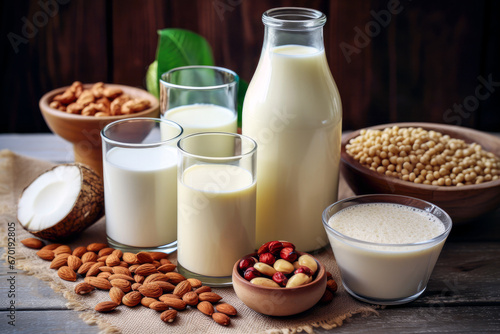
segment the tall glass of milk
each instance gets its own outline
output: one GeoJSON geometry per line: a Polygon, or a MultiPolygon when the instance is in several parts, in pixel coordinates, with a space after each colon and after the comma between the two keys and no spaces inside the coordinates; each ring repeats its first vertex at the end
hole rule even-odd
{"type": "Polygon", "coordinates": [[[342,108],[339,93],[330,71],[325,54],[322,31],[327,19],[324,14],[314,9],[284,7],[266,11],[262,18],[265,28],[263,47],[259,62],[246,94],[243,107],[242,133],[255,139],[259,146],[258,159],[259,186],[257,192],[257,230],[256,247],[270,240],[288,240],[304,251],[313,251],[328,245],[328,240],[321,222],[321,215],[324,208],[337,200],[340,154],[342,108]]]}
{"type": "Polygon", "coordinates": [[[181,125],[184,130],[183,137],[194,133],[215,131],[237,133],[237,97],[238,77],[236,73],[228,69],[212,66],[186,66],[173,69],[161,75],[160,86],[160,110],[163,118],[174,121],[181,125]]]}
{"type": "Polygon", "coordinates": [[[255,241],[256,191],[256,158],[257,144],[250,138],[238,134],[218,132],[209,132],[190,135],[181,139],[178,143],[179,158],[178,171],[178,267],[178,271],[186,277],[199,278],[205,285],[218,286],[230,285],[233,264],[240,258],[254,251],[255,241]]]}
{"type": "Polygon", "coordinates": [[[340,270],[343,285],[347,292],[356,298],[366,302],[384,305],[392,305],[410,302],[419,297],[426,288],[429,278],[452,226],[452,221],[447,213],[431,203],[411,197],[396,195],[365,195],[346,199],[333,204],[326,208],[323,214],[323,222],[336,260],[340,270]]]}
{"type": "Polygon", "coordinates": [[[106,228],[108,243],[113,247],[124,250],[135,252],[142,250],[162,251],[169,253],[175,251],[177,247],[177,151],[176,144],[182,133],[182,127],[175,122],[152,118],[131,118],[113,122],[106,126],[101,133],[103,148],[103,169],[105,204],[106,228]]]}

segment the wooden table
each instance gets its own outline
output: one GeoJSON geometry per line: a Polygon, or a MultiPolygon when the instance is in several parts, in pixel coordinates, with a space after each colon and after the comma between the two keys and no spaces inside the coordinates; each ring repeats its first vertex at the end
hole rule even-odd
{"type": "MultiPolygon", "coordinates": [[[[341,327],[329,331],[318,329],[316,333],[349,333],[400,332],[423,333],[435,332],[472,333],[500,332],[500,209],[466,225],[454,226],[430,279],[426,292],[414,302],[400,306],[388,307],[379,311],[380,315],[363,318],[356,316],[341,327]]],[[[77,312],[65,308],[66,300],[55,292],[44,282],[18,271],[16,285],[16,326],[14,332],[23,333],[99,333],[97,326],[88,326],[78,316],[77,312]]],[[[51,134],[32,134],[26,135],[0,134],[0,149],[9,149],[20,154],[56,162],[67,162],[73,160],[71,144],[51,134]]],[[[12,332],[13,328],[7,325],[7,321],[8,269],[5,262],[0,261],[0,333],[12,332]]]]}

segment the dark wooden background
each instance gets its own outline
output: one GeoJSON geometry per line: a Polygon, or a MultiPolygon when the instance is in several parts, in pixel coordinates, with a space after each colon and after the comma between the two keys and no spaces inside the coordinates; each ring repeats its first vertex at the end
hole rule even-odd
{"type": "Polygon", "coordinates": [[[189,29],[206,37],[213,49],[216,64],[235,70],[245,81],[250,81],[259,59],[263,36],[262,13],[267,9],[280,6],[300,6],[320,9],[329,18],[324,29],[325,45],[331,70],[339,88],[343,102],[343,129],[353,129],[381,123],[401,121],[425,121],[461,125],[487,131],[500,131],[500,2],[492,0],[458,1],[416,1],[402,0],[385,28],[376,23],[374,13],[382,13],[394,0],[352,1],[234,0],[33,0],[29,1],[2,1],[0,6],[2,43],[0,58],[1,83],[0,132],[49,132],[38,110],[38,100],[45,92],[78,80],[85,82],[103,81],[145,87],[144,79],[147,67],[154,59],[157,42],[156,30],[171,27],[189,29]],[[359,30],[364,31],[367,26],[375,30],[367,41],[355,40],[359,30]],[[347,58],[341,49],[355,46],[357,51],[347,58]],[[37,23],[30,31],[26,22],[37,23]],[[486,88],[482,79],[491,82],[486,88]]]}

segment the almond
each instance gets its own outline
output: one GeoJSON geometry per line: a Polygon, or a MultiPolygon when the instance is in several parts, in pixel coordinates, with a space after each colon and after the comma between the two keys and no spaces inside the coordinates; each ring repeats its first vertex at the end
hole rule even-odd
{"type": "Polygon", "coordinates": [[[162,312],[168,309],[169,307],[168,305],[163,302],[159,301],[154,301],[156,302],[152,302],[149,306],[149,308],[154,310],[157,311],[162,312]]]}
{"type": "Polygon", "coordinates": [[[73,250],[72,255],[76,256],[80,258],[87,252],[87,248],[83,246],[79,246],[81,247],[77,247],[73,250]]]}
{"type": "Polygon", "coordinates": [[[134,277],[134,279],[137,283],[141,283],[141,284],[145,281],[145,277],[141,275],[136,275],[138,274],[134,275],[133,279],[134,277]]]}
{"type": "Polygon", "coordinates": [[[110,280],[111,285],[120,289],[125,293],[131,291],[131,284],[129,281],[122,279],[119,278],[117,279],[110,280]]]}
{"type": "Polygon", "coordinates": [[[198,288],[194,291],[198,294],[200,294],[204,292],[210,292],[213,290],[208,286],[202,286],[198,288]]]}
{"type": "Polygon", "coordinates": [[[162,289],[164,293],[172,292],[175,288],[176,287],[172,284],[168,282],[160,281],[155,281],[155,283],[159,285],[162,289]]]}
{"type": "Polygon", "coordinates": [[[152,260],[158,260],[158,261],[167,257],[168,255],[167,253],[159,252],[149,252],[150,256],[154,259],[152,260]]]}
{"type": "Polygon", "coordinates": [[[157,270],[163,273],[171,272],[175,270],[177,265],[169,263],[171,264],[164,264],[157,268],[157,270]]]}
{"type": "Polygon", "coordinates": [[[338,287],[336,281],[333,279],[329,279],[331,280],[327,280],[327,284],[326,288],[332,292],[333,293],[335,293],[337,291],[338,287]]]}
{"type": "Polygon", "coordinates": [[[135,273],[135,270],[141,265],[139,264],[133,264],[135,265],[130,265],[128,268],[131,273],[135,273]]]}
{"type": "Polygon", "coordinates": [[[200,294],[199,295],[199,300],[202,301],[207,301],[213,303],[215,303],[221,300],[223,298],[217,294],[213,292],[204,292],[200,294]]]}
{"type": "Polygon", "coordinates": [[[109,247],[105,247],[107,248],[104,248],[98,251],[97,256],[100,257],[109,255],[116,249],[109,247]]]}
{"type": "Polygon", "coordinates": [[[225,314],[229,316],[235,316],[237,313],[236,309],[231,305],[226,303],[220,303],[222,304],[217,304],[215,307],[217,311],[225,314]]]}
{"type": "Polygon", "coordinates": [[[96,262],[96,263],[92,265],[89,269],[86,274],[88,276],[95,276],[100,272],[99,268],[103,266],[105,264],[102,262],[96,262]]]}
{"type": "Polygon", "coordinates": [[[157,298],[161,296],[163,292],[162,288],[157,284],[153,282],[152,283],[144,284],[140,287],[138,291],[144,296],[153,298],[157,298]]]}
{"type": "Polygon", "coordinates": [[[168,294],[164,294],[161,296],[159,298],[160,301],[166,301],[163,299],[169,298],[178,299],[178,300],[182,299],[182,298],[176,295],[170,294],[172,293],[166,293],[168,294]]]}
{"type": "Polygon", "coordinates": [[[175,285],[181,282],[181,281],[185,281],[186,279],[184,276],[176,272],[169,272],[164,274],[169,278],[169,282],[175,285]]]}
{"type": "Polygon", "coordinates": [[[60,254],[66,253],[71,255],[72,253],[72,252],[71,248],[67,245],[62,245],[53,250],[56,256],[60,254]]]}
{"type": "Polygon", "coordinates": [[[76,281],[77,277],[75,271],[68,266],[61,266],[58,270],[58,276],[62,279],[68,281],[76,281]]]}
{"type": "Polygon", "coordinates": [[[55,256],[52,250],[45,249],[41,249],[36,253],[38,257],[39,257],[44,260],[48,261],[52,261],[55,257],[55,256]]]}
{"type": "Polygon", "coordinates": [[[112,253],[110,254],[114,255],[120,259],[122,258],[123,254],[123,252],[122,251],[118,249],[114,249],[112,253]]]}
{"type": "Polygon", "coordinates": [[[159,300],[149,297],[143,297],[141,300],[141,305],[142,305],[149,308],[149,307],[153,302],[157,302],[159,300]]]}
{"type": "Polygon", "coordinates": [[[166,282],[169,280],[167,276],[165,274],[161,273],[154,273],[156,274],[152,274],[145,278],[144,282],[142,283],[146,284],[151,282],[155,282],[160,281],[166,282]]]}
{"type": "Polygon", "coordinates": [[[130,276],[122,274],[111,274],[108,279],[110,280],[117,279],[123,279],[131,282],[135,282],[135,280],[130,276]]]}
{"type": "Polygon", "coordinates": [[[126,275],[132,277],[132,275],[129,269],[121,266],[114,266],[116,267],[112,267],[112,272],[115,274],[119,274],[126,275]]]}
{"type": "Polygon", "coordinates": [[[112,286],[109,280],[105,279],[106,278],[88,276],[86,277],[85,278],[85,282],[86,282],[91,285],[98,289],[103,290],[110,290],[112,286]]]}
{"type": "Polygon", "coordinates": [[[112,301],[120,305],[125,294],[123,290],[117,287],[112,287],[109,291],[109,295],[112,301]]]}
{"type": "Polygon", "coordinates": [[[149,263],[146,263],[141,265],[135,269],[135,273],[142,276],[148,276],[152,274],[157,273],[157,270],[155,266],[149,263]]]}
{"type": "Polygon", "coordinates": [[[29,248],[36,249],[40,249],[45,245],[41,240],[34,238],[27,238],[20,241],[25,246],[29,248]]]}
{"type": "Polygon", "coordinates": [[[192,287],[189,281],[185,280],[178,283],[178,284],[173,291],[173,294],[177,295],[181,297],[186,293],[192,290],[192,287]]]}
{"type": "Polygon", "coordinates": [[[199,302],[197,306],[198,310],[199,310],[206,315],[211,316],[214,312],[214,308],[212,304],[210,302],[206,301],[201,301],[203,302],[199,302]]]}
{"type": "Polygon", "coordinates": [[[137,256],[134,254],[129,252],[125,252],[122,257],[125,262],[132,265],[133,263],[134,265],[137,261],[137,256]]]}
{"type": "Polygon", "coordinates": [[[202,286],[202,282],[200,280],[193,278],[189,278],[188,277],[187,282],[188,280],[192,287],[192,288],[196,289],[201,287],[202,286]]]}
{"type": "Polygon", "coordinates": [[[199,301],[198,294],[193,291],[189,291],[182,296],[182,300],[184,300],[185,301],[187,305],[193,306],[197,305],[199,301]]]}
{"type": "Polygon", "coordinates": [[[74,255],[70,255],[67,260],[67,263],[69,267],[75,271],[77,271],[80,267],[82,264],[82,262],[80,258],[74,255]]]}
{"type": "Polygon", "coordinates": [[[111,275],[111,273],[107,272],[100,272],[97,276],[97,277],[101,277],[109,280],[109,278],[111,275]]]}
{"type": "Polygon", "coordinates": [[[217,312],[212,314],[212,318],[213,318],[215,322],[221,325],[226,326],[230,324],[230,319],[226,314],[217,312]]]}
{"type": "Polygon", "coordinates": [[[98,252],[102,249],[108,247],[108,245],[104,243],[92,243],[87,246],[87,250],[93,252],[98,252]]]}
{"type": "Polygon", "coordinates": [[[169,260],[165,258],[163,259],[158,260],[160,261],[160,265],[168,264],[172,264],[173,263],[169,260]]]}
{"type": "Polygon", "coordinates": [[[80,267],[77,272],[81,275],[85,275],[89,270],[96,262],[84,262],[80,267]]]}
{"type": "Polygon", "coordinates": [[[109,255],[104,255],[106,256],[101,256],[99,257],[98,255],[97,260],[98,262],[102,262],[105,263],[109,255]]]}
{"type": "Polygon", "coordinates": [[[150,263],[152,263],[154,260],[150,254],[146,252],[140,252],[136,254],[137,258],[137,262],[141,264],[150,263]]]}
{"type": "Polygon", "coordinates": [[[123,261],[120,261],[120,264],[118,266],[126,268],[130,267],[129,266],[129,264],[123,261]]]}
{"type": "Polygon", "coordinates": [[[54,243],[56,244],[50,244],[43,247],[42,246],[42,250],[50,250],[52,251],[58,247],[62,245],[63,244],[54,243]]]}
{"type": "Polygon", "coordinates": [[[89,284],[85,282],[80,282],[82,283],[78,283],[75,287],[74,290],[76,294],[83,295],[87,294],[93,291],[95,288],[89,284]]]}
{"type": "Polygon", "coordinates": [[[162,313],[160,316],[161,320],[167,323],[170,323],[174,321],[177,315],[177,311],[175,310],[167,310],[163,312],[162,313]]]}
{"type": "Polygon", "coordinates": [[[63,266],[67,265],[67,258],[70,256],[68,255],[70,254],[65,253],[55,256],[50,265],[50,269],[58,269],[63,266]]]}
{"type": "Polygon", "coordinates": [[[183,310],[185,309],[187,305],[186,302],[181,299],[171,298],[163,298],[162,301],[170,307],[177,310],[183,310]]]}
{"type": "Polygon", "coordinates": [[[102,302],[98,303],[95,307],[95,310],[102,313],[109,312],[113,311],[119,305],[115,302],[111,301],[104,301],[106,302],[102,302]]]}
{"type": "Polygon", "coordinates": [[[81,259],[83,263],[90,262],[97,262],[97,260],[98,258],[96,253],[92,252],[85,252],[81,257],[81,259]]]}
{"type": "Polygon", "coordinates": [[[99,270],[102,272],[106,272],[113,273],[113,271],[112,267],[106,266],[101,266],[103,267],[99,267],[99,270]]]}
{"type": "Polygon", "coordinates": [[[142,286],[142,284],[140,283],[133,283],[131,286],[132,290],[137,291],[138,291],[140,286],[142,286]]]}
{"type": "Polygon", "coordinates": [[[107,266],[114,267],[114,266],[118,266],[121,262],[120,258],[114,254],[112,254],[108,256],[105,262],[107,266]]]}
{"type": "Polygon", "coordinates": [[[334,294],[327,288],[324,293],[320,300],[319,301],[320,303],[325,304],[329,303],[333,300],[334,296],[334,294]]]}
{"type": "Polygon", "coordinates": [[[133,307],[140,303],[143,296],[142,296],[140,292],[136,291],[132,291],[128,293],[124,295],[124,296],[122,299],[122,303],[127,306],[129,307],[133,307]]]}

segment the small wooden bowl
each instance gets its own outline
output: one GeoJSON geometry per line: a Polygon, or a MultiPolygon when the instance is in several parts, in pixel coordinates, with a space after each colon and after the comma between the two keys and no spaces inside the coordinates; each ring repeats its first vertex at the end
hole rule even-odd
{"type": "MultiPolygon", "coordinates": [[[[75,114],[71,114],[49,107],[49,105],[55,95],[61,94],[69,87],[58,88],[47,93],[39,100],[39,106],[44,119],[51,131],[73,144],[75,161],[86,164],[96,171],[98,174],[102,175],[102,153],[100,131],[108,124],[117,120],[136,117],[159,117],[159,104],[158,99],[149,93],[141,89],[128,86],[113,84],[105,84],[106,87],[122,89],[124,93],[129,95],[134,98],[143,98],[148,99],[151,103],[151,107],[143,111],[137,113],[126,115],[104,117],[86,116],[75,114]]],[[[93,84],[85,84],[84,88],[90,88],[93,84]]]]}
{"type": "MultiPolygon", "coordinates": [[[[233,287],[237,296],[242,302],[255,311],[266,315],[275,316],[287,316],[297,314],[306,311],[315,305],[321,298],[325,292],[327,279],[325,267],[316,259],[315,259],[318,264],[318,268],[315,279],[309,283],[304,285],[292,288],[279,288],[267,287],[253,284],[246,280],[240,273],[238,267],[240,260],[236,262],[233,268],[232,277],[233,287]]],[[[247,256],[256,256],[255,252],[247,256]]],[[[299,256],[307,253],[298,252],[299,256]]]]}
{"type": "MultiPolygon", "coordinates": [[[[422,199],[437,205],[447,212],[452,218],[454,223],[464,223],[500,207],[500,179],[475,185],[467,185],[459,187],[453,186],[448,187],[418,184],[375,172],[362,165],[346,152],[345,145],[353,138],[359,135],[361,130],[358,130],[343,136],[342,140],[341,161],[341,172],[348,184],[356,195],[369,194],[396,194],[410,196],[422,199]]],[[[376,129],[380,130],[389,127],[397,126],[401,128],[412,127],[420,127],[427,130],[432,130],[449,135],[453,138],[461,139],[468,143],[474,142],[480,144],[484,150],[489,151],[500,157],[500,139],[496,137],[479,131],[457,126],[429,123],[390,123],[371,127],[366,129],[376,129]]]]}

